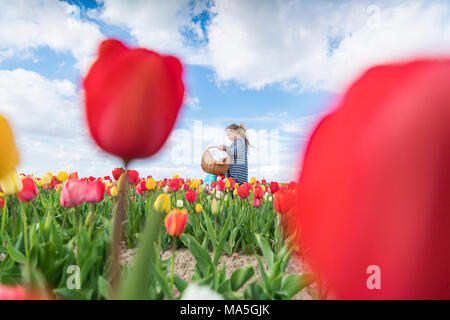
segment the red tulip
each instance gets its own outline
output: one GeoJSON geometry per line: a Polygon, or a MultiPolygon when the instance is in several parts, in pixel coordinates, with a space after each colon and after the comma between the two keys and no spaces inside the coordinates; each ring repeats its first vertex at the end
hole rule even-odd
{"type": "Polygon", "coordinates": [[[169,182],[169,191],[175,192],[179,190],[180,184],[180,180],[178,179],[170,179],[169,182]]]}
{"type": "Polygon", "coordinates": [[[145,181],[141,181],[136,188],[136,193],[140,195],[143,195],[147,189],[146,186],[146,181],[144,180],[145,181]]]}
{"type": "Polygon", "coordinates": [[[216,183],[216,190],[219,191],[224,191],[225,189],[225,181],[221,179],[222,180],[218,180],[216,183]]]}
{"type": "Polygon", "coordinates": [[[240,198],[244,199],[248,197],[249,196],[249,192],[248,188],[244,185],[241,185],[237,187],[237,193],[240,198]]]}
{"type": "Polygon", "coordinates": [[[260,199],[255,197],[254,199],[253,197],[253,206],[256,207],[260,207],[260,199]]]}
{"type": "Polygon", "coordinates": [[[100,147],[107,152],[120,157],[125,161],[138,158],[146,158],[156,153],[162,146],[168,137],[174,125],[184,98],[184,85],[182,81],[182,66],[179,60],[172,56],[164,56],[144,48],[130,49],[118,40],[110,39],[102,42],[99,48],[98,57],[84,79],[83,84],[85,91],[85,103],[88,126],[92,137],[100,147]]]}
{"type": "Polygon", "coordinates": [[[99,180],[95,180],[91,182],[86,182],[85,189],[85,201],[86,201],[90,203],[97,203],[102,201],[105,193],[105,187],[104,183],[99,180]]]}
{"type": "Polygon", "coordinates": [[[257,186],[256,188],[255,186],[253,193],[254,193],[254,197],[258,199],[261,199],[262,198],[264,193],[263,189],[259,186],[257,186]]]}
{"type": "Polygon", "coordinates": [[[185,193],[186,200],[190,203],[191,203],[195,202],[197,198],[197,194],[194,190],[190,189],[185,193]]]}
{"type": "Polygon", "coordinates": [[[292,208],[294,204],[294,196],[293,192],[290,191],[285,188],[281,188],[274,196],[274,207],[277,212],[284,214],[288,213],[292,208]]]}
{"type": "Polygon", "coordinates": [[[38,192],[37,188],[32,178],[26,178],[22,179],[23,188],[17,195],[21,202],[28,202],[33,200],[37,197],[38,193],[38,192]]]}
{"type": "Polygon", "coordinates": [[[189,185],[187,184],[183,184],[183,187],[186,192],[189,188],[189,185]]]}
{"type": "Polygon", "coordinates": [[[350,299],[450,299],[450,169],[450,60],[431,61],[433,60],[375,67],[369,70],[349,88],[335,110],[323,118],[315,130],[308,144],[299,181],[294,223],[301,234],[302,244],[309,253],[312,266],[322,274],[337,298],[350,299]]]}
{"type": "Polygon", "coordinates": [[[114,179],[117,181],[118,181],[124,170],[123,168],[116,168],[112,170],[112,174],[114,179]]]}
{"type": "Polygon", "coordinates": [[[86,197],[86,183],[82,181],[73,179],[68,179],[63,185],[60,195],[60,205],[63,207],[69,208],[77,206],[84,202],[86,197]]]}
{"type": "Polygon", "coordinates": [[[127,180],[128,184],[130,184],[137,185],[135,184],[139,183],[139,173],[135,170],[127,170],[127,180]]]}
{"type": "Polygon", "coordinates": [[[1,196],[0,198],[0,210],[3,209],[4,205],[4,200],[1,196]]]}
{"type": "Polygon", "coordinates": [[[279,189],[278,183],[276,182],[270,182],[269,186],[269,190],[271,194],[272,194],[276,193],[279,189]]]}

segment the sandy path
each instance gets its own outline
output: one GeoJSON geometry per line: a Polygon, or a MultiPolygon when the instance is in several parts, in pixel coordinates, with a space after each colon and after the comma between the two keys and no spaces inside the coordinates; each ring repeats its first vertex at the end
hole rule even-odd
{"type": "MultiPolygon", "coordinates": [[[[246,284],[260,278],[260,274],[257,261],[254,255],[236,254],[229,258],[225,253],[220,258],[218,268],[221,269],[225,262],[227,278],[229,278],[234,270],[249,264],[253,266],[255,274],[246,284]]],[[[195,259],[187,248],[176,250],[175,267],[175,274],[184,280],[189,282],[194,272],[194,268],[196,263],[195,259]]],[[[308,271],[308,267],[302,262],[302,259],[292,256],[285,271],[285,276],[292,274],[297,274],[308,271]]],[[[137,249],[128,249],[123,245],[120,260],[121,264],[128,263],[132,263],[137,249]]],[[[307,293],[306,288],[293,297],[294,300],[311,300],[311,296],[307,293]]],[[[162,254],[162,260],[171,257],[171,251],[167,251],[162,254]]],[[[243,292],[242,288],[239,292],[243,292]]]]}

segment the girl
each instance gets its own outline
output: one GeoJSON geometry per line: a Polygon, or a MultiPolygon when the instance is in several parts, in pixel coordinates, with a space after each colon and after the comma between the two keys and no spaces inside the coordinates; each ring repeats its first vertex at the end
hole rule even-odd
{"type": "Polygon", "coordinates": [[[227,175],[234,179],[234,180],[240,184],[244,183],[248,181],[248,163],[247,159],[248,147],[250,144],[246,136],[246,130],[243,124],[238,125],[236,124],[231,124],[225,130],[229,139],[233,141],[229,146],[221,145],[220,147],[222,151],[226,151],[230,156],[230,165],[228,170],[227,175]]]}

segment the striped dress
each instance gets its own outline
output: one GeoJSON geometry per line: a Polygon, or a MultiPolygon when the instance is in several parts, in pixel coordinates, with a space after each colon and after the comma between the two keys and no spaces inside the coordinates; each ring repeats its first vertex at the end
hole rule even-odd
{"type": "Polygon", "coordinates": [[[237,182],[240,184],[248,182],[248,170],[247,151],[247,147],[245,143],[245,139],[240,137],[239,137],[234,140],[230,146],[227,146],[225,151],[230,155],[230,165],[227,174],[237,182]]]}

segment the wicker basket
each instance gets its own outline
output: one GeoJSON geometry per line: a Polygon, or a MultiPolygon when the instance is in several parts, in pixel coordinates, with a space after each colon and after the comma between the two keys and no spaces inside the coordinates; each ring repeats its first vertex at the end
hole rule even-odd
{"type": "Polygon", "coordinates": [[[216,146],[211,146],[206,149],[202,157],[201,164],[202,169],[204,172],[216,175],[224,175],[228,170],[230,162],[230,157],[228,154],[227,158],[223,159],[223,162],[217,161],[214,159],[209,151],[209,149],[214,148],[216,148],[216,146]]]}

